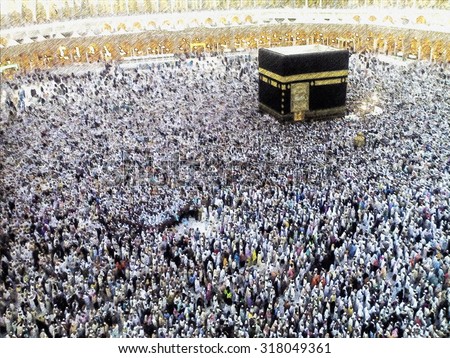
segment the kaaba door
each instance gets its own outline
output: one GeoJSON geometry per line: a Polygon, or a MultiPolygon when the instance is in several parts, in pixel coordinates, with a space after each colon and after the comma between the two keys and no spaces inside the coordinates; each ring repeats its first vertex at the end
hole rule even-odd
{"type": "Polygon", "coordinates": [[[304,113],[309,110],[309,83],[307,82],[305,83],[295,83],[291,85],[291,111],[294,115],[294,120],[302,120],[304,117],[304,113]]]}

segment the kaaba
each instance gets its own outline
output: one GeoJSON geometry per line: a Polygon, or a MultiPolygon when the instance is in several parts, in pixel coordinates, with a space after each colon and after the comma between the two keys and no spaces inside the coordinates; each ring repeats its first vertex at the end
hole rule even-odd
{"type": "Polygon", "coordinates": [[[322,45],[305,45],[301,46],[270,48],[261,48],[258,53],[259,69],[259,105],[262,110],[281,120],[302,120],[306,118],[317,118],[344,115],[346,110],[346,102],[347,80],[349,64],[349,51],[322,45]]]}

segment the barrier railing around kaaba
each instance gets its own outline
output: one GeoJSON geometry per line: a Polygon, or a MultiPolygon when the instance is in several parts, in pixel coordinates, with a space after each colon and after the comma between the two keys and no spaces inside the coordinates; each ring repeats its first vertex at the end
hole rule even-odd
{"type": "Polygon", "coordinates": [[[168,63],[173,63],[178,60],[174,54],[162,54],[160,55],[136,56],[123,58],[119,66],[120,68],[127,69],[131,69],[145,65],[149,64],[168,63]]]}
{"type": "Polygon", "coordinates": [[[19,65],[17,64],[8,64],[10,65],[0,66],[0,73],[6,72],[7,70],[11,70],[11,69],[15,70],[19,70],[19,65]]]}

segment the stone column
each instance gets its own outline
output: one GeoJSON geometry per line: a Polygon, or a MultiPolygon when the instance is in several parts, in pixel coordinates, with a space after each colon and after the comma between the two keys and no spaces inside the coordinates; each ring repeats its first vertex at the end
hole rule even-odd
{"type": "Polygon", "coordinates": [[[179,46],[180,48],[180,39],[178,36],[173,39],[173,52],[174,54],[179,53],[180,53],[179,46]]]}
{"type": "Polygon", "coordinates": [[[32,17],[34,24],[37,20],[37,0],[32,0],[30,3],[31,10],[32,14],[32,17]]]}
{"type": "Polygon", "coordinates": [[[402,43],[403,44],[402,48],[403,56],[402,56],[404,60],[407,59],[409,51],[409,50],[411,47],[411,39],[409,35],[406,39],[405,37],[402,43]]]}

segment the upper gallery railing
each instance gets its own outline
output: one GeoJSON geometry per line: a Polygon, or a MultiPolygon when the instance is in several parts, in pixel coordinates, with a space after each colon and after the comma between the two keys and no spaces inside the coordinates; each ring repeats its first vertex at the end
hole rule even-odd
{"type": "Polygon", "coordinates": [[[450,10],[450,0],[445,0],[2,0],[1,15],[1,28],[19,27],[32,24],[47,23],[89,18],[163,13],[188,12],[208,10],[270,9],[275,8],[287,8],[292,9],[305,8],[329,10],[334,9],[386,9],[390,8],[405,9],[421,9],[450,10]]]}

